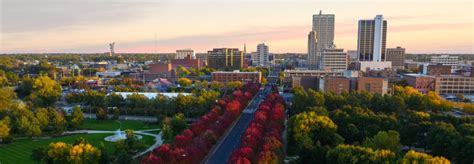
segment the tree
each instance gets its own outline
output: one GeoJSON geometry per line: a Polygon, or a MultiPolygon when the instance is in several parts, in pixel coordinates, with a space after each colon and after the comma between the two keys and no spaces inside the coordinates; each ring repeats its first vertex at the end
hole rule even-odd
{"type": "Polygon", "coordinates": [[[107,107],[122,107],[123,105],[124,99],[121,95],[117,94],[114,92],[105,97],[105,101],[107,105],[107,107]]]}
{"type": "Polygon", "coordinates": [[[217,81],[212,81],[210,85],[212,89],[217,90],[224,88],[224,84],[221,83],[217,81]]]}
{"type": "Polygon", "coordinates": [[[36,137],[41,135],[41,129],[39,121],[34,117],[20,116],[17,121],[17,124],[19,129],[23,134],[28,136],[31,137],[36,137]]]}
{"type": "Polygon", "coordinates": [[[73,110],[71,114],[71,119],[70,123],[71,127],[75,129],[80,127],[84,122],[84,114],[81,109],[80,106],[75,106],[73,109],[73,110]]]}
{"type": "Polygon", "coordinates": [[[328,151],[327,156],[327,162],[330,163],[340,164],[353,163],[388,163],[395,162],[395,154],[389,150],[383,150],[385,149],[378,150],[374,150],[370,148],[363,147],[351,145],[346,145],[342,144],[328,151]]]}
{"type": "Polygon", "coordinates": [[[9,137],[10,133],[9,118],[2,118],[4,119],[0,120],[0,141],[4,141],[2,140],[6,138],[9,137]]]}
{"type": "Polygon", "coordinates": [[[62,90],[60,85],[54,80],[53,80],[47,76],[43,75],[41,75],[33,81],[33,88],[32,86],[33,91],[32,92],[28,98],[30,100],[37,106],[47,107],[53,105],[61,96],[62,90]]]}
{"type": "Polygon", "coordinates": [[[101,108],[97,108],[96,115],[96,119],[99,120],[106,120],[108,119],[107,112],[105,109],[101,108]]]}
{"type": "Polygon", "coordinates": [[[38,108],[36,112],[36,117],[38,120],[40,124],[40,125],[42,128],[43,129],[49,125],[50,123],[49,113],[47,109],[43,108],[38,108]]]}
{"type": "Polygon", "coordinates": [[[6,114],[9,109],[11,109],[14,104],[17,104],[13,102],[16,97],[16,95],[15,93],[12,89],[8,88],[0,88],[0,118],[5,114],[6,114]]]}
{"type": "Polygon", "coordinates": [[[430,155],[423,153],[418,152],[411,150],[407,152],[401,160],[401,162],[402,164],[421,163],[433,163],[446,164],[450,164],[451,162],[447,159],[443,157],[433,157],[430,155]]]}
{"type": "Polygon", "coordinates": [[[436,155],[445,156],[449,158],[449,157],[453,157],[455,156],[457,151],[452,149],[456,149],[450,145],[456,145],[456,143],[460,141],[458,140],[462,137],[452,124],[443,122],[439,122],[435,124],[434,124],[427,134],[426,140],[428,144],[428,148],[430,148],[431,149],[433,154],[436,155]],[[446,148],[451,148],[447,150],[446,149],[446,148]]]}
{"type": "Polygon", "coordinates": [[[241,88],[243,86],[242,82],[238,81],[234,81],[232,82],[227,82],[226,84],[226,88],[230,89],[241,88]]]}
{"type": "Polygon", "coordinates": [[[192,85],[192,81],[190,79],[182,77],[183,78],[179,78],[177,81],[177,82],[181,87],[186,88],[191,86],[192,85]]]}
{"type": "Polygon", "coordinates": [[[56,109],[50,108],[49,107],[48,111],[51,124],[53,128],[56,133],[60,133],[64,131],[66,127],[66,122],[65,117],[63,113],[55,110],[56,109]]]}
{"type": "Polygon", "coordinates": [[[185,129],[187,128],[187,126],[184,114],[180,113],[176,114],[175,114],[171,120],[171,124],[172,130],[174,135],[176,135],[180,133],[185,129]]]}
{"type": "Polygon", "coordinates": [[[390,130],[388,131],[380,131],[372,138],[366,138],[363,143],[363,146],[372,148],[376,150],[382,149],[389,150],[393,152],[398,152],[400,151],[402,146],[400,143],[399,133],[396,131],[390,130]]]}

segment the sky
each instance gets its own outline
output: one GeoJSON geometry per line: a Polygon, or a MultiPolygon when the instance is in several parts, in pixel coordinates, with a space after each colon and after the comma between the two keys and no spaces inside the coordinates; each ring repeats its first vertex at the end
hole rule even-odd
{"type": "Polygon", "coordinates": [[[335,31],[335,45],[346,50],[357,50],[357,24],[359,19],[372,19],[379,14],[383,14],[388,23],[387,48],[400,46],[406,48],[407,53],[474,53],[474,2],[470,0],[276,0],[40,0],[0,0],[0,53],[100,53],[109,51],[108,43],[115,42],[116,53],[158,53],[173,52],[177,49],[191,48],[198,52],[206,52],[212,48],[229,47],[243,49],[243,45],[247,44],[247,52],[255,51],[257,43],[265,42],[272,53],[298,52],[303,53],[307,52],[307,36],[311,28],[313,14],[318,14],[320,9],[325,13],[336,14],[335,31]]]}

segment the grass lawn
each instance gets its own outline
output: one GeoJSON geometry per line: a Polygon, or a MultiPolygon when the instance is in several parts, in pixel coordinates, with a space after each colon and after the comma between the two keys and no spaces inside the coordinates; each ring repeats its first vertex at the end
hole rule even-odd
{"type": "MultiPolygon", "coordinates": [[[[105,120],[99,121],[95,119],[86,119],[82,128],[84,129],[95,130],[107,130],[114,131],[120,128],[120,123],[116,120],[105,120]]],[[[138,130],[154,129],[159,128],[158,124],[150,124],[140,121],[124,120],[120,120],[122,126],[121,130],[129,129],[138,130]]]]}
{"type": "MultiPolygon", "coordinates": [[[[46,139],[41,139],[34,141],[31,139],[23,139],[15,140],[13,143],[5,145],[0,145],[0,164],[6,163],[4,164],[16,163],[20,164],[27,163],[35,163],[30,157],[33,149],[42,146],[46,146],[53,142],[59,142],[59,141],[68,143],[72,144],[75,140],[81,137],[85,138],[88,142],[94,146],[99,147],[100,142],[104,142],[105,145],[110,153],[113,153],[114,147],[114,143],[108,142],[104,140],[105,137],[113,134],[78,134],[74,135],[62,137],[46,139]]],[[[154,142],[154,138],[149,136],[143,136],[142,134],[143,138],[142,139],[149,148],[154,142]]]]}

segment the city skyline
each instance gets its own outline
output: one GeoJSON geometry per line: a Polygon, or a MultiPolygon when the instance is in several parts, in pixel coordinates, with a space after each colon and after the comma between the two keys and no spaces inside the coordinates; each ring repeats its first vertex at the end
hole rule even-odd
{"type": "Polygon", "coordinates": [[[48,0],[40,2],[29,2],[25,0],[2,0],[1,4],[0,21],[0,53],[50,53],[54,52],[89,53],[100,53],[109,51],[108,43],[116,42],[115,53],[157,53],[174,52],[178,49],[190,48],[201,54],[212,48],[231,47],[242,49],[245,42],[249,47],[248,52],[255,51],[256,45],[263,41],[272,48],[272,53],[296,52],[304,54],[307,50],[307,33],[312,24],[312,16],[321,10],[325,13],[335,14],[337,18],[335,22],[335,42],[337,47],[352,50],[357,49],[357,28],[358,20],[371,18],[375,15],[382,14],[386,20],[390,22],[387,33],[387,49],[399,46],[406,48],[407,53],[474,53],[473,2],[468,0],[458,0],[447,2],[439,0],[430,1],[424,0],[414,2],[406,0],[398,1],[386,1],[365,0],[361,1],[343,0],[337,2],[327,1],[304,1],[295,2],[286,0],[272,1],[265,0],[255,1],[190,1],[180,0],[171,2],[144,0],[136,3],[126,0],[113,1],[109,0],[93,1],[58,1],[48,0]],[[230,20],[224,22],[222,18],[230,20]]]}

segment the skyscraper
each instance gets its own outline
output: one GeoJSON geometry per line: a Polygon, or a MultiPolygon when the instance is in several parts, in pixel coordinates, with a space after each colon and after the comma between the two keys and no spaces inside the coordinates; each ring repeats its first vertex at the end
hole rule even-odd
{"type": "Polygon", "coordinates": [[[307,63],[307,67],[310,69],[314,69],[319,67],[318,65],[320,61],[320,55],[317,55],[316,49],[317,45],[317,40],[316,35],[314,31],[310,31],[308,35],[308,50],[307,63]]]}
{"type": "Polygon", "coordinates": [[[377,15],[374,20],[359,20],[358,29],[358,44],[357,48],[359,59],[359,61],[377,61],[375,62],[385,61],[386,43],[387,25],[387,21],[383,19],[383,15],[377,15]]]}
{"type": "Polygon", "coordinates": [[[257,45],[257,66],[268,66],[269,62],[269,51],[268,46],[263,43],[257,45]]]}
{"type": "MultiPolygon", "coordinates": [[[[313,15],[313,19],[312,32],[314,32],[317,44],[315,49],[313,51],[315,52],[308,53],[308,66],[312,69],[321,69],[320,60],[321,52],[329,46],[333,44],[334,40],[335,22],[335,15],[333,14],[322,14],[321,10],[318,15],[313,15]],[[309,60],[311,59],[316,59],[314,60],[309,60]]],[[[308,51],[310,51],[310,46],[308,46],[308,51]]]]}

